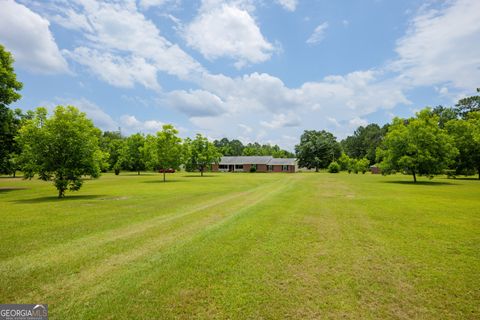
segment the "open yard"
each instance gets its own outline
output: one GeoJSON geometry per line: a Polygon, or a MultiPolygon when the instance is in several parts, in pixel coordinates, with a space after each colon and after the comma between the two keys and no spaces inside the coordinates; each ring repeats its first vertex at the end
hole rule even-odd
{"type": "Polygon", "coordinates": [[[215,318],[248,319],[315,318],[480,319],[480,181],[436,178],[430,182],[423,178],[417,185],[410,184],[411,177],[314,173],[284,174],[209,174],[204,177],[180,173],[167,175],[167,183],[162,183],[160,174],[138,175],[122,173],[119,177],[107,173],[97,180],[87,181],[81,190],[59,200],[51,183],[7,178],[0,178],[0,303],[49,303],[50,319],[112,319],[215,318]]]}

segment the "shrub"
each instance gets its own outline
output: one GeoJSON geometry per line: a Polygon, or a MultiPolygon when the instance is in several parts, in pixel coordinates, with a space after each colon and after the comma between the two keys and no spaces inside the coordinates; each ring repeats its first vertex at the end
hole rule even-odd
{"type": "Polygon", "coordinates": [[[334,161],[330,163],[328,167],[328,172],[333,173],[338,173],[340,170],[340,165],[336,162],[334,161]]]}
{"type": "Polygon", "coordinates": [[[358,160],[356,166],[358,171],[362,172],[362,174],[365,174],[369,169],[369,164],[370,164],[368,159],[364,158],[358,160]]]}
{"type": "Polygon", "coordinates": [[[254,167],[250,167],[250,170],[248,170],[252,173],[256,172],[256,168],[254,167]]]}

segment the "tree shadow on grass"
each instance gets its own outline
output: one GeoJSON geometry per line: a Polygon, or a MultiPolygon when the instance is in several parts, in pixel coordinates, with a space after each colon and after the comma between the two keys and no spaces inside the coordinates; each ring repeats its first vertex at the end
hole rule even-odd
{"type": "Polygon", "coordinates": [[[473,181],[479,181],[480,183],[480,179],[479,179],[476,177],[455,177],[457,178],[452,178],[452,180],[458,180],[473,181]]]}
{"type": "Polygon", "coordinates": [[[0,187],[0,193],[4,193],[12,191],[23,190],[29,189],[25,187],[0,187]]]}
{"type": "Polygon", "coordinates": [[[219,177],[219,175],[214,175],[204,174],[203,176],[199,175],[201,174],[195,175],[191,174],[193,175],[185,175],[182,177],[187,178],[195,178],[199,177],[197,178],[208,177],[219,177]]]}
{"type": "Polygon", "coordinates": [[[166,183],[181,182],[185,182],[181,180],[174,180],[176,179],[171,180],[167,179],[166,181],[163,181],[163,179],[157,179],[159,180],[155,179],[157,180],[152,180],[142,181],[142,183],[150,183],[161,184],[166,183]]]}
{"type": "Polygon", "coordinates": [[[12,200],[12,202],[19,204],[40,203],[54,202],[58,203],[62,202],[66,202],[82,200],[90,200],[97,199],[101,197],[105,197],[105,195],[68,195],[68,194],[63,198],[58,198],[58,196],[50,196],[28,199],[12,200]]]}
{"type": "Polygon", "coordinates": [[[455,183],[450,182],[434,181],[417,181],[416,183],[412,181],[398,180],[395,180],[391,181],[381,181],[381,183],[399,184],[408,185],[426,185],[431,186],[450,185],[458,185],[455,183]]]}

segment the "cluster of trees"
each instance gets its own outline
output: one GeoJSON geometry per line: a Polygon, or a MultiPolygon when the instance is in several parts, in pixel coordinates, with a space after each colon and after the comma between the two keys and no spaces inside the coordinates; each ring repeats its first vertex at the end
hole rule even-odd
{"type": "Polygon", "coordinates": [[[236,139],[231,140],[224,138],[220,140],[214,140],[213,143],[224,156],[272,156],[276,158],[292,158],[296,156],[292,153],[282,149],[277,145],[264,144],[262,145],[256,142],[254,143],[249,143],[245,145],[240,141],[236,139]]]}
{"type": "Polygon", "coordinates": [[[395,118],[392,122],[381,127],[376,124],[371,124],[365,127],[361,126],[350,136],[340,142],[330,133],[325,131],[305,131],[302,135],[299,144],[295,148],[300,167],[319,170],[326,167],[330,173],[345,170],[356,173],[360,172],[365,173],[371,165],[377,164],[384,174],[399,172],[411,174],[415,183],[418,175],[432,177],[436,174],[445,173],[452,175],[471,175],[477,172],[480,180],[480,96],[476,95],[462,99],[453,107],[440,106],[433,108],[425,108],[409,119],[395,118]]]}
{"type": "Polygon", "coordinates": [[[121,169],[125,169],[137,171],[148,169],[163,172],[163,181],[168,170],[178,170],[181,165],[192,170],[200,170],[201,176],[211,163],[217,162],[221,155],[213,144],[206,138],[199,134],[193,139],[181,139],[178,135],[178,131],[171,125],[164,125],[162,130],[153,135],[134,134],[128,137],[123,137],[117,132],[101,132],[86,115],[73,106],[57,106],[49,118],[45,108],[38,108],[24,121],[14,140],[20,151],[17,157],[18,167],[23,171],[25,178],[31,178],[37,175],[40,179],[53,182],[58,191],[58,196],[62,198],[67,190],[75,191],[80,189],[84,177],[97,178],[103,170],[113,169],[117,175],[121,169]]]}

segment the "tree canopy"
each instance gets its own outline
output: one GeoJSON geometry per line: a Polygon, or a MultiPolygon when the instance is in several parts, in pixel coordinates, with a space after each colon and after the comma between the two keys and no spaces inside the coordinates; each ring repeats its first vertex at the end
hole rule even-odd
{"type": "Polygon", "coordinates": [[[298,161],[298,166],[310,169],[315,168],[316,172],[321,168],[327,168],[331,162],[340,157],[341,153],[341,148],[335,137],[332,133],[325,131],[305,130],[300,139],[300,144],[296,145],[295,149],[298,161]]]}
{"type": "Polygon", "coordinates": [[[218,150],[213,143],[209,142],[208,139],[200,134],[197,134],[194,140],[186,139],[185,143],[187,151],[186,161],[187,167],[194,168],[200,171],[202,177],[205,170],[213,163],[218,163],[221,156],[220,152],[218,150]]]}
{"type": "Polygon", "coordinates": [[[145,145],[146,165],[154,170],[162,170],[163,174],[163,181],[166,182],[166,171],[170,169],[178,170],[183,161],[184,152],[184,148],[182,144],[182,139],[178,136],[178,132],[171,124],[166,124],[161,131],[157,132],[156,135],[148,135],[146,139],[145,145]]]}
{"type": "Polygon", "coordinates": [[[0,173],[10,174],[15,172],[16,168],[15,163],[16,155],[19,153],[18,146],[15,142],[14,138],[18,133],[23,117],[22,113],[19,109],[11,110],[7,106],[21,98],[21,96],[18,92],[24,86],[21,82],[17,81],[13,66],[14,60],[10,52],[6,51],[4,47],[0,44],[0,173]]]}
{"type": "Polygon", "coordinates": [[[14,60],[10,52],[6,51],[4,47],[0,43],[0,108],[6,107],[8,105],[20,99],[21,95],[17,92],[22,89],[23,85],[21,82],[17,81],[13,66],[14,60]]]}
{"type": "Polygon", "coordinates": [[[98,177],[103,156],[98,144],[99,142],[100,132],[86,116],[73,106],[57,106],[49,119],[47,115],[47,110],[43,108],[38,108],[32,119],[26,121],[25,125],[20,130],[18,141],[23,149],[20,158],[25,178],[31,178],[38,174],[40,179],[53,182],[58,191],[58,197],[64,197],[67,189],[74,191],[81,189],[83,181],[82,176],[98,177]]]}
{"type": "Polygon", "coordinates": [[[404,171],[412,174],[415,183],[417,175],[424,175],[430,177],[441,172],[451,164],[458,153],[453,140],[446,131],[438,126],[439,120],[439,116],[434,114],[427,108],[419,112],[415,118],[405,119],[395,118],[389,128],[382,145],[377,152],[382,172],[386,174],[396,171],[404,171]]]}
{"type": "MultiPolygon", "coordinates": [[[[460,117],[465,118],[466,118],[469,113],[472,112],[476,112],[480,111],[480,95],[474,95],[476,96],[472,96],[464,98],[459,100],[455,106],[455,110],[460,117]]],[[[480,87],[475,90],[480,93],[480,87]]]]}
{"type": "Polygon", "coordinates": [[[370,164],[374,164],[376,159],[376,151],[377,147],[381,144],[383,138],[387,130],[388,126],[381,127],[376,124],[370,124],[365,127],[361,126],[357,128],[352,136],[349,136],[345,139],[340,142],[344,152],[350,157],[353,158],[367,158],[370,164]]]}
{"type": "Polygon", "coordinates": [[[249,143],[245,145],[240,141],[235,139],[231,140],[227,138],[223,138],[220,140],[214,140],[213,144],[214,144],[222,155],[227,156],[272,156],[276,158],[290,158],[294,157],[294,154],[286,150],[281,149],[278,145],[263,144],[263,145],[257,142],[249,143]]]}
{"type": "Polygon", "coordinates": [[[140,175],[140,171],[145,170],[146,168],[144,146],[145,142],[145,138],[143,134],[137,133],[127,137],[124,143],[123,148],[120,152],[121,156],[120,155],[122,166],[128,170],[135,171],[140,175]]]}
{"type": "Polygon", "coordinates": [[[480,179],[480,112],[470,112],[465,120],[456,119],[448,122],[446,125],[447,130],[453,138],[455,146],[459,151],[454,167],[456,174],[471,174],[476,170],[478,174],[478,178],[480,179]]]}

